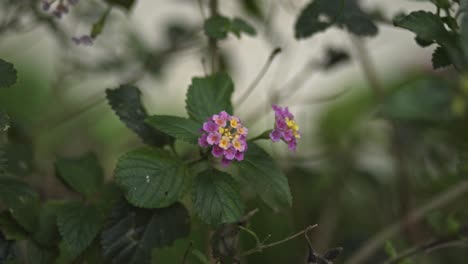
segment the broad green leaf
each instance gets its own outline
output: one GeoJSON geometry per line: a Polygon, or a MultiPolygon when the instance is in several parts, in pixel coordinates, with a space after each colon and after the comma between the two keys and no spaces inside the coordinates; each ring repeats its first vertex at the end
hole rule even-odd
{"type": "Polygon", "coordinates": [[[115,177],[116,181],[124,190],[127,200],[132,204],[138,207],[151,208],[158,208],[168,206],[181,199],[190,183],[189,172],[183,162],[166,151],[158,149],[141,148],[127,153],[120,158],[115,169],[115,177]]]}
{"type": "Polygon", "coordinates": [[[178,239],[188,236],[190,229],[190,218],[187,210],[181,203],[176,203],[166,208],[152,209],[143,209],[134,207],[123,201],[117,203],[109,220],[107,225],[103,231],[101,237],[101,243],[103,250],[103,254],[110,260],[112,264],[149,264],[151,260],[151,253],[153,249],[170,246],[178,239]]]}
{"type": "Polygon", "coordinates": [[[440,17],[432,13],[425,11],[416,11],[404,16],[398,16],[394,21],[395,26],[404,28],[409,30],[415,33],[419,39],[426,41],[434,41],[439,43],[444,44],[450,41],[450,34],[445,28],[444,24],[440,17]]]}
{"type": "Polygon", "coordinates": [[[22,227],[31,232],[35,230],[36,224],[39,205],[39,199],[37,194],[25,183],[14,179],[4,177],[0,179],[0,200],[3,204],[10,212],[13,217],[22,227]]]}
{"type": "Polygon", "coordinates": [[[3,146],[5,150],[5,154],[4,154],[6,169],[9,174],[19,176],[27,176],[33,169],[33,144],[29,141],[24,141],[22,142],[13,140],[9,140],[7,144],[3,146]]]}
{"type": "Polygon", "coordinates": [[[295,36],[297,39],[306,38],[325,30],[332,26],[342,27],[354,34],[360,36],[375,36],[379,30],[369,15],[365,13],[355,1],[329,0],[313,0],[303,9],[298,18],[295,25],[295,36]]]}
{"type": "Polygon", "coordinates": [[[249,147],[246,153],[243,161],[235,163],[235,165],[239,170],[239,175],[240,179],[257,191],[263,200],[273,209],[278,210],[282,207],[287,207],[292,205],[292,197],[289,186],[287,177],[284,174],[276,164],[270,155],[257,145],[255,143],[249,142],[249,147]]]}
{"type": "Polygon", "coordinates": [[[242,32],[248,34],[246,35],[254,36],[256,35],[256,31],[254,27],[242,19],[240,18],[234,18],[231,23],[230,31],[232,32],[239,38],[242,32]]]}
{"type": "Polygon", "coordinates": [[[444,48],[439,46],[434,51],[432,55],[432,64],[434,69],[437,69],[449,66],[451,65],[451,61],[448,54],[444,48]]]}
{"type": "Polygon", "coordinates": [[[14,65],[2,59],[0,59],[0,88],[5,88],[11,86],[15,84],[17,80],[17,72],[15,68],[14,69],[14,65]]]}
{"type": "Polygon", "coordinates": [[[147,123],[157,129],[177,139],[185,141],[189,143],[196,144],[198,139],[200,136],[200,129],[203,125],[201,123],[185,118],[172,116],[158,115],[154,115],[146,119],[147,123]]]}
{"type": "Polygon", "coordinates": [[[0,233],[3,234],[6,240],[12,240],[17,241],[24,240],[26,239],[28,235],[26,231],[15,221],[9,212],[5,211],[3,211],[0,215],[0,233]]]}
{"type": "Polygon", "coordinates": [[[10,125],[10,119],[9,115],[5,112],[1,110],[0,111],[0,134],[5,132],[9,129],[10,125]]]}
{"type": "Polygon", "coordinates": [[[144,121],[148,116],[148,115],[141,101],[141,93],[139,89],[132,85],[122,85],[115,89],[107,89],[106,92],[107,98],[110,105],[117,115],[126,126],[137,134],[142,139],[144,143],[154,146],[160,147],[168,144],[172,144],[173,140],[167,135],[155,129],[144,123],[144,121]]]}
{"type": "Polygon", "coordinates": [[[227,36],[230,29],[231,23],[229,19],[229,18],[223,16],[217,15],[218,16],[211,17],[205,20],[204,27],[205,34],[209,37],[217,39],[225,39],[227,36]]]}
{"type": "Polygon", "coordinates": [[[51,264],[55,258],[55,253],[52,249],[44,247],[42,247],[31,240],[29,240],[26,244],[26,249],[25,260],[22,264],[51,264]]]}
{"type": "Polygon", "coordinates": [[[135,2],[135,0],[104,0],[108,3],[112,5],[118,6],[123,8],[127,10],[130,10],[134,4],[135,2]]]}
{"type": "Polygon", "coordinates": [[[192,79],[192,83],[188,89],[186,101],[186,107],[189,117],[197,121],[204,122],[209,117],[222,111],[225,111],[232,114],[233,110],[231,102],[231,96],[234,90],[234,85],[232,79],[225,73],[218,73],[207,77],[197,77],[192,79]]]}
{"type": "Polygon", "coordinates": [[[91,243],[97,235],[102,227],[104,222],[104,219],[102,214],[96,206],[92,205],[86,205],[79,202],[69,202],[63,205],[58,212],[57,217],[57,223],[59,231],[65,243],[67,248],[73,256],[77,256],[83,252],[91,243]]]}
{"type": "Polygon", "coordinates": [[[56,161],[55,165],[57,173],[64,182],[73,190],[80,193],[89,198],[100,191],[102,187],[104,179],[103,171],[95,154],[93,153],[89,153],[77,158],[69,158],[67,159],[63,158],[56,161]]]}
{"type": "Polygon", "coordinates": [[[41,245],[50,247],[55,245],[60,238],[57,226],[57,216],[58,212],[62,205],[62,202],[53,201],[49,201],[41,206],[41,208],[39,212],[38,221],[37,227],[33,235],[34,239],[41,245]]]}
{"type": "Polygon", "coordinates": [[[238,221],[242,215],[244,207],[239,193],[239,189],[237,184],[229,174],[213,169],[209,169],[198,174],[194,182],[193,192],[192,197],[195,210],[202,220],[209,224],[214,225],[225,223],[230,223],[238,221]]]}
{"type": "Polygon", "coordinates": [[[97,22],[93,24],[90,35],[93,39],[97,37],[97,36],[101,34],[107,20],[107,18],[111,10],[111,8],[109,8],[101,17],[97,22]]]}

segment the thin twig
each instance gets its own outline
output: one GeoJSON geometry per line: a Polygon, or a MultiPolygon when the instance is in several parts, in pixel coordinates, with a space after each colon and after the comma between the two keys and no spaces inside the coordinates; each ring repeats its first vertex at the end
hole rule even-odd
{"type": "Polygon", "coordinates": [[[286,238],[269,244],[265,244],[261,243],[255,247],[240,254],[240,256],[244,257],[249,255],[263,251],[265,249],[279,245],[289,241],[303,235],[307,232],[313,229],[318,226],[316,223],[315,225],[309,226],[302,230],[286,238]]]}
{"type": "MultiPolygon", "coordinates": [[[[217,39],[212,37],[209,37],[209,51],[211,55],[211,60],[212,73],[215,73],[218,69],[218,52],[217,39]]],[[[211,17],[214,17],[218,15],[218,0],[210,0],[209,4],[210,14],[211,17]]]]}
{"type": "Polygon", "coordinates": [[[419,220],[425,216],[431,211],[443,207],[463,195],[468,193],[468,180],[459,183],[443,192],[426,203],[410,212],[408,216],[399,220],[385,228],[370,239],[358,250],[352,255],[346,263],[349,264],[354,264],[363,263],[370,257],[380,248],[381,248],[386,241],[398,233],[401,229],[409,224],[419,220]]]}
{"type": "Polygon", "coordinates": [[[282,48],[278,47],[272,51],[264,65],[253,81],[249,86],[239,98],[235,104],[239,107],[242,105],[255,89],[259,83],[265,75],[272,63],[276,56],[281,53],[281,49],[282,48]]]}

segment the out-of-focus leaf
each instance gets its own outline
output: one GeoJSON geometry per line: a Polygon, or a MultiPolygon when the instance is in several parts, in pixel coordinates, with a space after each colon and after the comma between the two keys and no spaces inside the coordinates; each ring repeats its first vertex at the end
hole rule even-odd
{"type": "Polygon", "coordinates": [[[433,53],[432,58],[432,64],[434,69],[437,69],[449,66],[451,65],[451,61],[448,54],[444,48],[439,46],[440,47],[437,47],[433,53]]]}
{"type": "Polygon", "coordinates": [[[155,128],[175,138],[192,144],[196,144],[200,136],[200,132],[201,124],[191,119],[173,116],[154,115],[146,119],[146,122],[155,128]]]}
{"type": "Polygon", "coordinates": [[[28,234],[27,233],[15,220],[11,215],[9,212],[3,211],[5,212],[0,213],[0,230],[1,230],[0,234],[3,234],[5,239],[7,240],[11,240],[18,241],[27,239],[28,234]]]}
{"type": "Polygon", "coordinates": [[[55,245],[60,238],[57,226],[57,216],[58,212],[62,205],[62,202],[50,201],[41,206],[41,208],[39,211],[38,222],[37,227],[33,235],[34,239],[40,244],[44,246],[48,246],[49,247],[55,245]]]}
{"type": "Polygon", "coordinates": [[[230,29],[238,38],[240,37],[242,32],[248,34],[246,35],[254,36],[256,35],[256,31],[255,28],[244,20],[240,18],[234,18],[231,23],[231,25],[230,29]]]}
{"type": "Polygon", "coordinates": [[[1,110],[0,111],[0,134],[6,132],[10,126],[10,119],[9,115],[5,112],[1,110]]]}
{"type": "Polygon", "coordinates": [[[218,15],[218,16],[211,17],[206,20],[205,19],[204,28],[205,34],[209,37],[217,39],[224,39],[227,37],[230,27],[231,22],[230,22],[229,18],[222,16],[218,15]]]}
{"type": "Polygon", "coordinates": [[[31,241],[27,241],[26,247],[26,251],[25,264],[52,264],[55,257],[55,252],[48,248],[40,246],[33,241],[29,240],[31,241]]]}
{"type": "Polygon", "coordinates": [[[15,84],[17,80],[17,72],[13,64],[10,63],[2,59],[0,59],[0,88],[5,88],[11,86],[15,84]]]}
{"type": "Polygon", "coordinates": [[[116,89],[107,89],[106,93],[108,101],[112,108],[126,126],[133,131],[147,144],[154,146],[161,147],[165,145],[173,143],[173,139],[167,135],[151,127],[144,122],[148,115],[141,101],[141,93],[139,89],[132,85],[122,85],[116,89]]]}
{"type": "Polygon", "coordinates": [[[230,223],[238,221],[242,215],[244,207],[240,195],[238,186],[229,174],[213,169],[209,169],[198,174],[194,182],[193,193],[192,197],[195,210],[202,220],[211,225],[217,225],[223,223],[230,223]]]}
{"type": "Polygon", "coordinates": [[[101,17],[97,22],[93,24],[90,35],[91,37],[91,38],[95,39],[97,36],[101,34],[107,20],[107,18],[111,10],[110,7],[101,17]]]}
{"type": "Polygon", "coordinates": [[[342,49],[338,48],[328,47],[326,50],[326,57],[323,63],[323,67],[328,70],[343,63],[349,62],[350,58],[348,52],[342,49]]]}
{"type": "Polygon", "coordinates": [[[57,223],[59,231],[68,249],[73,256],[77,256],[83,252],[91,243],[97,235],[103,225],[104,221],[103,215],[95,205],[85,205],[79,202],[69,202],[63,205],[58,212],[57,219],[57,223]]]}
{"type": "Polygon", "coordinates": [[[271,156],[255,143],[249,142],[249,147],[246,153],[243,161],[235,163],[235,165],[239,170],[239,178],[254,189],[267,204],[273,209],[278,210],[282,207],[289,207],[292,203],[292,197],[287,178],[276,164],[271,156]]]}
{"type": "Polygon", "coordinates": [[[80,193],[89,198],[101,190],[104,179],[103,171],[95,154],[93,153],[88,153],[80,157],[67,159],[63,158],[56,161],[55,165],[57,173],[68,186],[75,191],[80,193]]]}
{"type": "Polygon", "coordinates": [[[15,220],[24,228],[29,232],[33,232],[36,227],[39,204],[39,200],[38,196],[26,183],[19,181],[15,179],[3,177],[4,178],[0,178],[0,200],[3,204],[9,211],[15,220]]]}
{"type": "Polygon", "coordinates": [[[123,201],[117,203],[106,227],[102,233],[101,240],[104,256],[114,264],[147,264],[151,262],[151,253],[153,249],[169,246],[178,239],[188,236],[190,229],[190,220],[187,209],[181,203],[176,203],[166,208],[152,209],[142,209],[134,207],[123,201]]]}
{"type": "Polygon", "coordinates": [[[366,14],[354,0],[345,1],[339,0],[315,0],[308,3],[302,11],[297,19],[295,26],[295,36],[297,39],[306,38],[325,30],[332,26],[342,27],[354,34],[360,36],[375,36],[379,30],[368,14],[366,14]]]}
{"type": "Polygon", "coordinates": [[[217,229],[213,235],[211,243],[212,247],[212,253],[214,258],[222,263],[228,263],[229,259],[236,256],[238,252],[239,230],[238,224],[224,224],[217,228],[217,229]]]}
{"type": "Polygon", "coordinates": [[[108,3],[112,5],[118,6],[123,8],[127,10],[127,11],[131,9],[135,2],[135,0],[104,0],[108,3]]]}
{"type": "Polygon", "coordinates": [[[241,6],[247,13],[260,20],[263,18],[262,1],[260,0],[241,0],[241,6]]]}
{"type": "Polygon", "coordinates": [[[197,77],[192,79],[192,83],[188,90],[186,98],[186,107],[189,117],[197,121],[204,122],[209,117],[222,111],[226,111],[232,115],[233,109],[231,102],[231,97],[234,90],[234,85],[232,80],[226,73],[218,73],[207,77],[197,77]]]}
{"type": "Polygon", "coordinates": [[[127,200],[132,204],[138,207],[153,208],[167,207],[182,198],[190,183],[189,171],[182,161],[163,150],[146,148],[141,148],[127,153],[120,158],[115,169],[115,178],[117,183],[124,189],[127,200]]]}

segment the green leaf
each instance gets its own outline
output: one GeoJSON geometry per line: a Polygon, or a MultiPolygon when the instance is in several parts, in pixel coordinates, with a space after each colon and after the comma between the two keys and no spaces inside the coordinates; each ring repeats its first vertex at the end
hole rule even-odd
{"type": "Polygon", "coordinates": [[[332,26],[336,26],[345,28],[352,33],[359,36],[375,36],[379,30],[369,15],[365,13],[355,1],[331,0],[313,0],[303,9],[298,18],[295,25],[295,36],[297,39],[306,38],[325,30],[332,26]]]}
{"type": "Polygon", "coordinates": [[[127,11],[131,9],[135,2],[135,0],[104,0],[108,3],[112,5],[121,7],[127,10],[127,11]]]}
{"type": "Polygon", "coordinates": [[[57,217],[57,223],[59,231],[65,243],[68,250],[75,256],[77,256],[83,252],[92,242],[99,232],[104,222],[103,216],[97,207],[92,205],[85,205],[79,202],[69,202],[63,205],[58,212],[57,217]]]}
{"type": "Polygon", "coordinates": [[[0,88],[4,88],[9,87],[15,84],[17,80],[17,72],[15,68],[14,69],[14,65],[2,59],[0,59],[0,88]]]}
{"type": "Polygon", "coordinates": [[[82,194],[88,198],[91,198],[95,194],[101,190],[104,179],[103,171],[95,154],[93,153],[88,153],[78,158],[60,159],[55,163],[57,173],[66,184],[73,190],[82,194]]]}
{"type": "Polygon", "coordinates": [[[103,250],[103,254],[114,264],[149,264],[151,260],[151,253],[153,249],[169,246],[178,239],[188,236],[190,229],[190,220],[187,209],[181,203],[176,203],[166,208],[152,209],[144,209],[133,207],[124,201],[120,201],[115,207],[108,224],[101,234],[101,243],[103,250]]]}
{"type": "Polygon", "coordinates": [[[254,27],[242,19],[240,18],[234,18],[231,23],[230,30],[239,38],[242,32],[246,33],[247,35],[254,36],[256,35],[256,31],[254,27]]]}
{"type": "Polygon", "coordinates": [[[223,223],[230,223],[238,221],[242,215],[244,207],[239,193],[239,189],[236,183],[229,174],[214,169],[210,169],[198,174],[194,182],[193,193],[192,197],[195,210],[202,220],[211,225],[217,225],[223,223]]]}
{"type": "Polygon", "coordinates": [[[0,178],[0,200],[3,204],[10,212],[13,217],[22,227],[31,232],[35,230],[38,211],[39,205],[39,199],[37,194],[25,183],[14,179],[8,178],[0,178]]]}
{"type": "Polygon", "coordinates": [[[154,115],[146,119],[146,122],[155,128],[177,139],[185,141],[189,143],[196,144],[200,135],[199,131],[202,126],[200,123],[186,118],[172,116],[158,115],[154,115]]]}
{"type": "Polygon", "coordinates": [[[395,26],[404,28],[409,30],[415,33],[419,39],[426,41],[434,41],[440,44],[444,44],[450,41],[450,34],[445,28],[444,24],[441,18],[434,14],[426,11],[417,11],[405,16],[398,16],[394,21],[395,26]]]}
{"type": "Polygon", "coordinates": [[[0,213],[0,228],[1,232],[0,234],[3,234],[6,240],[11,240],[18,241],[27,239],[28,234],[27,233],[13,218],[11,214],[9,212],[3,211],[5,212],[0,213]]]}
{"type": "Polygon", "coordinates": [[[451,61],[449,55],[443,47],[439,46],[434,51],[432,55],[432,64],[434,69],[437,69],[449,66],[451,65],[451,61]]]}
{"type": "Polygon", "coordinates": [[[233,110],[231,102],[231,97],[234,90],[234,85],[232,80],[226,73],[218,73],[207,77],[197,77],[192,79],[192,83],[188,89],[186,101],[186,107],[189,117],[197,121],[204,122],[209,117],[222,111],[225,111],[232,114],[233,110]]]}
{"type": "Polygon", "coordinates": [[[120,158],[115,169],[115,178],[117,183],[124,189],[127,200],[132,204],[138,207],[151,208],[158,208],[168,206],[180,199],[184,194],[190,183],[188,170],[182,161],[163,150],[146,148],[141,148],[127,153],[120,158]]]}
{"type": "Polygon", "coordinates": [[[110,105],[122,122],[125,123],[128,128],[132,130],[142,139],[144,143],[154,146],[161,147],[173,143],[173,139],[167,135],[155,129],[144,123],[144,120],[149,116],[141,101],[141,93],[139,89],[132,85],[122,85],[115,89],[107,89],[106,94],[110,105]]]}
{"type": "Polygon", "coordinates": [[[10,119],[9,115],[5,112],[4,111],[0,110],[0,133],[5,132],[9,129],[10,125],[10,119]]]}
{"type": "Polygon", "coordinates": [[[218,15],[209,18],[205,20],[204,27],[205,34],[209,37],[217,39],[224,39],[227,37],[231,24],[230,20],[226,17],[218,15]]]}
{"type": "Polygon", "coordinates": [[[55,256],[54,252],[49,248],[43,247],[40,246],[30,239],[26,244],[25,262],[22,263],[29,264],[48,264],[53,263],[55,256]]]}
{"type": "Polygon", "coordinates": [[[50,201],[41,206],[41,208],[39,212],[38,223],[37,227],[33,235],[34,239],[40,244],[44,246],[50,247],[55,245],[60,238],[57,226],[57,216],[58,212],[62,205],[62,202],[50,201]]]}
{"type": "Polygon", "coordinates": [[[292,197],[287,178],[276,164],[270,155],[257,145],[255,143],[249,142],[249,147],[246,153],[243,161],[235,163],[235,165],[239,170],[239,175],[240,179],[257,191],[263,200],[273,209],[277,210],[281,207],[287,207],[292,205],[292,197]]]}
{"type": "Polygon", "coordinates": [[[101,17],[97,22],[93,24],[90,35],[93,39],[97,37],[97,36],[101,34],[106,22],[108,16],[111,10],[111,8],[109,8],[101,17]]]}
{"type": "Polygon", "coordinates": [[[463,10],[464,14],[461,20],[460,25],[461,45],[461,47],[463,47],[465,58],[468,58],[468,14],[467,16],[468,8],[468,0],[462,0],[460,10],[463,10]]]}

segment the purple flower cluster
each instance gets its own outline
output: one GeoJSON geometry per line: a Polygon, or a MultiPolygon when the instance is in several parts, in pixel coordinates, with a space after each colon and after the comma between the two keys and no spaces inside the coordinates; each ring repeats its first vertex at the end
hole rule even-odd
{"type": "Polygon", "coordinates": [[[84,36],[76,37],[72,37],[73,42],[77,45],[81,45],[90,46],[93,44],[93,38],[91,36],[87,35],[82,35],[84,36]]]}
{"type": "Polygon", "coordinates": [[[199,145],[205,148],[210,147],[212,155],[218,158],[222,158],[222,164],[226,166],[230,164],[233,160],[242,161],[244,158],[244,154],[247,149],[247,145],[246,138],[249,130],[243,126],[239,118],[235,116],[231,116],[224,111],[217,114],[214,115],[205,122],[201,131],[202,135],[198,140],[199,145]]]}
{"type": "Polygon", "coordinates": [[[288,148],[293,151],[296,150],[297,145],[297,141],[300,137],[299,127],[298,126],[294,119],[294,116],[289,111],[287,107],[283,108],[276,105],[271,105],[275,113],[275,125],[273,130],[270,134],[270,138],[273,142],[277,142],[281,140],[288,144],[288,148]]]}
{"type": "Polygon", "coordinates": [[[76,5],[79,1],[80,0],[66,0],[68,1],[60,0],[45,0],[41,1],[42,8],[45,12],[49,11],[54,2],[58,2],[55,6],[54,11],[53,9],[52,13],[55,17],[60,19],[63,15],[68,13],[69,11],[69,7],[72,6],[76,5]]]}

